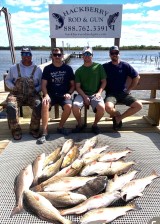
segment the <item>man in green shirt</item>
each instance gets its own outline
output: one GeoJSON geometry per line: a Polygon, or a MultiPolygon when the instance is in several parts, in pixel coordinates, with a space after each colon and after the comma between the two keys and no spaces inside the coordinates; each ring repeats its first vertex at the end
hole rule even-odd
{"type": "Polygon", "coordinates": [[[84,64],[76,70],[75,74],[76,90],[78,93],[74,100],[72,110],[75,117],[78,123],[75,129],[73,129],[73,133],[80,132],[84,127],[84,125],[82,125],[81,114],[81,110],[84,105],[89,106],[90,104],[95,114],[95,119],[92,128],[93,133],[98,134],[100,133],[100,129],[97,125],[100,120],[103,116],[105,111],[105,108],[104,101],[101,95],[106,85],[106,75],[102,65],[98,63],[96,63],[92,61],[93,55],[92,49],[90,47],[86,47],[85,49],[84,47],[83,54],[82,52],[84,64]]]}

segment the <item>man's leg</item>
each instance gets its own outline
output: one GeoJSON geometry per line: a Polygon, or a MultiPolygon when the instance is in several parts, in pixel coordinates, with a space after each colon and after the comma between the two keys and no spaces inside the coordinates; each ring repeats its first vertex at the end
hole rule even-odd
{"type": "Polygon", "coordinates": [[[72,111],[75,118],[77,122],[76,128],[72,130],[73,133],[77,133],[81,131],[85,128],[85,125],[82,124],[81,111],[82,108],[84,104],[83,99],[81,96],[82,95],[77,95],[75,98],[74,103],[73,101],[72,111]]]}
{"type": "Polygon", "coordinates": [[[28,106],[29,104],[32,109],[32,112],[30,126],[30,132],[34,138],[38,138],[40,133],[39,134],[40,130],[40,126],[41,112],[42,105],[41,101],[41,97],[38,95],[34,96],[36,97],[32,97],[28,99],[28,106]]]}
{"type": "Polygon", "coordinates": [[[63,111],[61,117],[60,124],[59,122],[59,127],[60,129],[63,128],[64,125],[69,116],[70,116],[71,112],[72,105],[70,104],[65,104],[63,107],[63,111]]]}
{"type": "Polygon", "coordinates": [[[7,112],[8,123],[12,133],[14,139],[16,140],[20,140],[22,136],[22,131],[20,126],[19,123],[18,108],[17,97],[11,94],[9,94],[6,100],[7,101],[6,114],[7,112]]]}
{"type": "Polygon", "coordinates": [[[142,103],[141,102],[137,100],[138,101],[133,102],[130,106],[123,114],[119,115],[118,114],[115,118],[117,123],[119,123],[123,119],[132,115],[133,115],[142,109],[142,103]]]}

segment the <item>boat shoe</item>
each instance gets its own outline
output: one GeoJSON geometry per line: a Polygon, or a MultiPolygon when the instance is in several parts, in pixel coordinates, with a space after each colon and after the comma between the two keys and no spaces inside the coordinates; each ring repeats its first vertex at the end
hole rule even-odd
{"type": "Polygon", "coordinates": [[[20,140],[22,137],[22,132],[21,128],[15,128],[17,129],[13,129],[11,130],[13,138],[15,139],[13,140],[20,140]]]}

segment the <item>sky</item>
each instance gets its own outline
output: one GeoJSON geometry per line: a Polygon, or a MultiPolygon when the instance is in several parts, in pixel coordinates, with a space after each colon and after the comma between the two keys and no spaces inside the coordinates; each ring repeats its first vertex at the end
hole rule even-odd
{"type": "MultiPolygon", "coordinates": [[[[146,0],[142,1],[134,0],[116,0],[112,1],[108,0],[0,0],[0,11],[4,7],[8,9],[8,11],[11,15],[11,21],[14,44],[14,46],[51,46],[50,31],[49,17],[49,13],[48,4],[113,4],[123,4],[122,17],[122,24],[121,31],[120,46],[125,46],[142,45],[149,46],[151,45],[156,46],[160,46],[160,0],[146,0]]],[[[56,46],[85,46],[89,43],[90,46],[95,46],[100,45],[106,47],[112,46],[114,43],[114,38],[78,38],[80,39],[72,38],[56,38],[56,46]]],[[[4,14],[5,13],[1,12],[0,21],[0,46],[9,46],[4,14]]]]}

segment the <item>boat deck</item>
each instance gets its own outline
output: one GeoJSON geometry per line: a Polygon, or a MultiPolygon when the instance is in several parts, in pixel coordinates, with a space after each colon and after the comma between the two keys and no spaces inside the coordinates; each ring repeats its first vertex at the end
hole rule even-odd
{"type": "MultiPolygon", "coordinates": [[[[160,133],[160,126],[152,126],[141,116],[133,116],[126,118],[123,122],[123,126],[119,133],[124,132],[128,133],[133,132],[139,133],[148,132],[154,133],[156,132],[160,133]]],[[[12,139],[12,136],[10,131],[8,127],[7,119],[5,118],[0,120],[1,133],[0,138],[0,153],[1,153],[12,139]]],[[[106,122],[106,117],[103,117],[99,123],[99,127],[101,128],[102,133],[114,133],[113,129],[112,128],[112,122],[108,117],[106,122]]],[[[20,118],[20,122],[23,134],[23,135],[28,134],[29,128],[30,118],[20,118]]],[[[53,121],[49,121],[48,125],[50,134],[52,134],[56,133],[56,130],[58,125],[59,119],[54,119],[53,121]]],[[[65,127],[71,130],[71,129],[75,127],[76,123],[75,119],[72,117],[67,120],[65,127]]],[[[91,127],[94,119],[94,117],[88,117],[87,122],[87,126],[84,130],[83,132],[88,133],[92,132],[91,131],[91,127]]]]}

